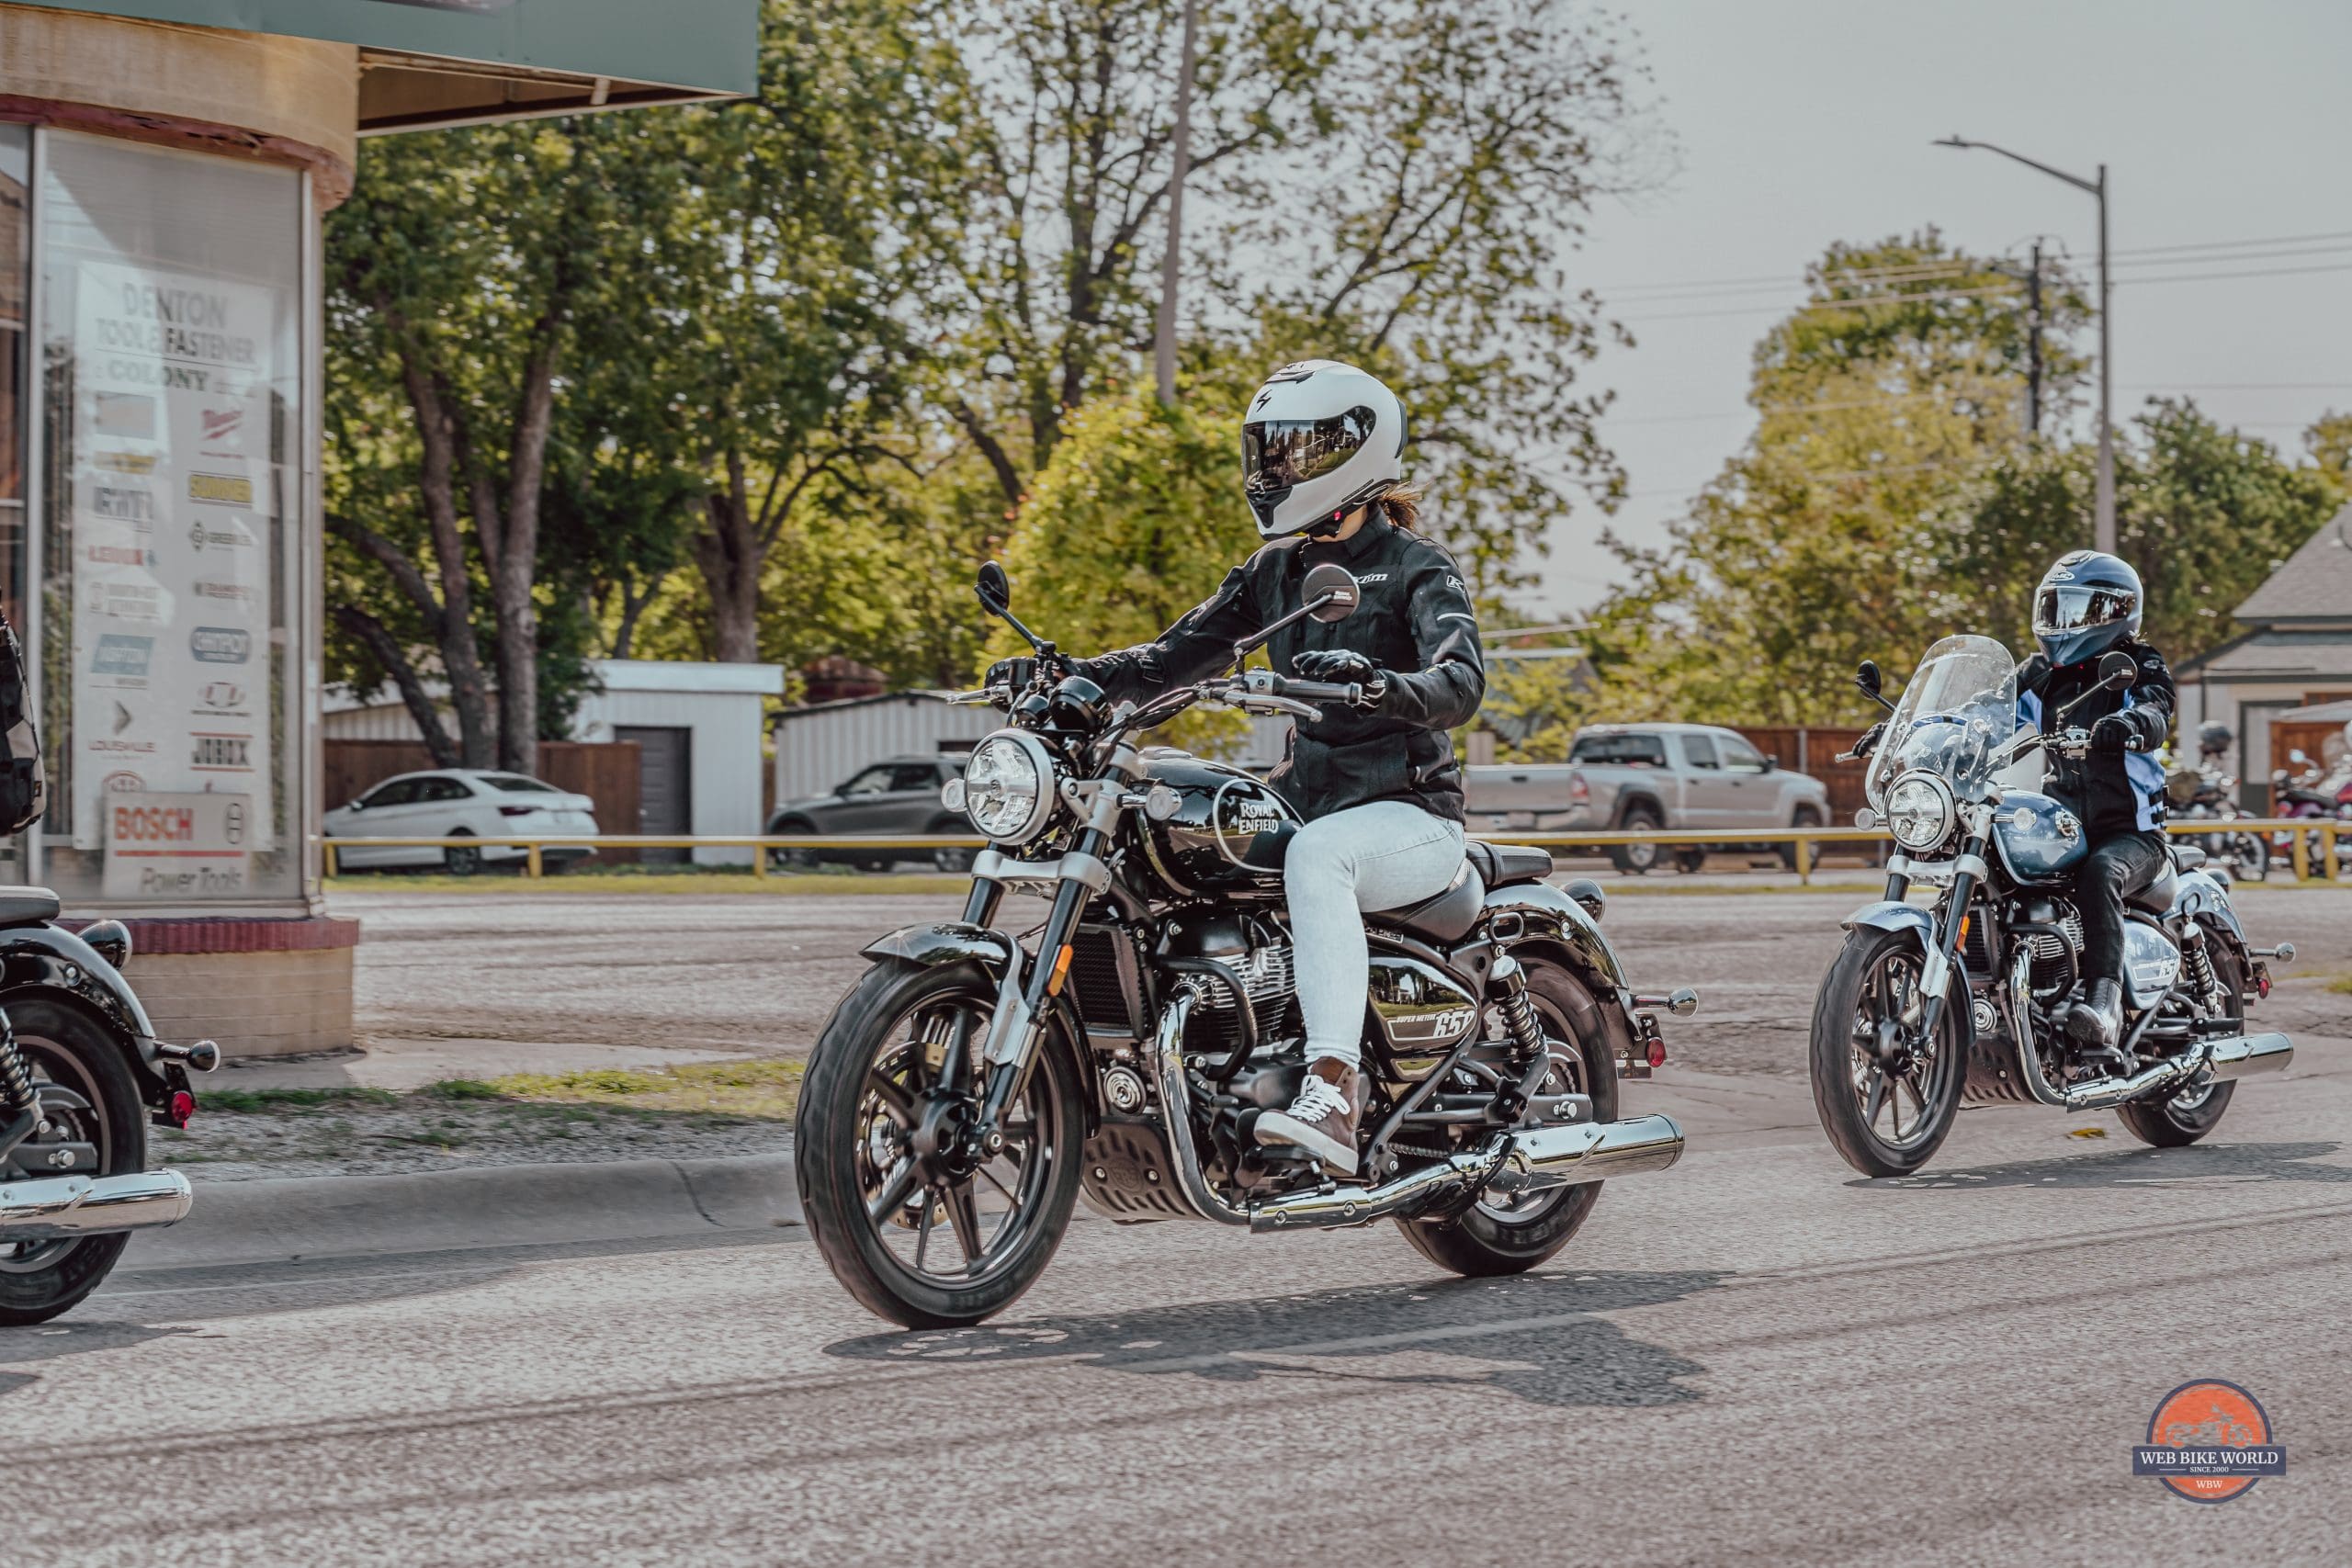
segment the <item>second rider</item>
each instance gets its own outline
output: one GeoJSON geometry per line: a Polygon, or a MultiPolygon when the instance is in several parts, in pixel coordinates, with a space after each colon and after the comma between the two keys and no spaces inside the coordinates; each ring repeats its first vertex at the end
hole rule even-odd
{"type": "MultiPolygon", "coordinates": [[[[1362,585],[1361,607],[1336,623],[1306,619],[1277,632],[1265,649],[1277,674],[1362,685],[1363,703],[1295,727],[1287,756],[1269,779],[1296,807],[1306,824],[1289,843],[1283,867],[1309,1071],[1293,1104],[1258,1118],[1259,1142],[1298,1145],[1335,1170],[1354,1174],[1366,1081],[1359,1069],[1370,964],[1363,912],[1405,907],[1444,892],[1464,861],[1463,784],[1448,732],[1474,717],[1485,694],[1485,671],[1474,608],[1453,559],[1442,547],[1415,531],[1419,494],[1403,481],[1404,411],[1392,391],[1367,372],[1335,362],[1313,359],[1276,369],[1250,400],[1242,427],[1243,488],[1265,547],[1230,571],[1216,592],[1152,642],[1069,663],[1116,700],[1138,701],[1212,675],[1231,661],[1233,646],[1297,607],[1306,571],[1326,561],[1341,564],[1362,585]]],[[[1026,684],[1033,660],[1020,658],[991,668],[989,683],[1026,684]]]]}

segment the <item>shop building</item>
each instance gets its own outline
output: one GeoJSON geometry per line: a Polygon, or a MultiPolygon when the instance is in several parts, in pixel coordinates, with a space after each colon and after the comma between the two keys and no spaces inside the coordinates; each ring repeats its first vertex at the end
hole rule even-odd
{"type": "Polygon", "coordinates": [[[743,95],[755,87],[757,0],[59,0],[40,6],[0,3],[0,600],[26,646],[51,780],[51,811],[35,829],[0,849],[0,880],[54,886],[73,914],[129,916],[140,950],[175,962],[134,966],[134,977],[164,1033],[212,1032],[232,1050],[311,1050],[348,1043],[351,925],[326,918],[320,897],[322,218],[350,192],[360,137],[401,130],[743,95]],[[241,1032],[234,1009],[204,998],[237,998],[284,1025],[241,1032]]]}

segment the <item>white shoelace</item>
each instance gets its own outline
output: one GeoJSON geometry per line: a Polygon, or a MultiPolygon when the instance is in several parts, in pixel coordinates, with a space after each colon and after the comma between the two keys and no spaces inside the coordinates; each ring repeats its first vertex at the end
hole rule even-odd
{"type": "Polygon", "coordinates": [[[1297,1121],[1312,1123],[1329,1116],[1346,1114],[1349,1109],[1349,1100],[1337,1087],[1315,1073],[1310,1072],[1301,1091],[1287,1110],[1287,1114],[1297,1121]]]}

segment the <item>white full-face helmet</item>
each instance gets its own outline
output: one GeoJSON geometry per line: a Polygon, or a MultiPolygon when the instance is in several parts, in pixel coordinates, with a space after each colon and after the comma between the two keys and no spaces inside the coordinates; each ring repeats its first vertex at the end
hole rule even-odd
{"type": "Polygon", "coordinates": [[[1328,525],[1381,496],[1401,480],[1405,424],[1402,405],[1379,379],[1356,367],[1327,359],[1288,363],[1270,375],[1249,403],[1241,434],[1245,491],[1262,538],[1278,539],[1328,525]]]}

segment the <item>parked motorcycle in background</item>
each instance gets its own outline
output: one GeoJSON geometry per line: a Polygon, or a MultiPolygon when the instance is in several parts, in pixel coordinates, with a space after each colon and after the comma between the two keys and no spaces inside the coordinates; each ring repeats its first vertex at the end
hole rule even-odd
{"type": "Polygon", "coordinates": [[[877,1314],[910,1326],[969,1325],[1004,1309],[1035,1280],[1057,1248],[1079,1195],[1119,1224],[1199,1218],[1263,1233],[1362,1225],[1387,1218],[1430,1260],[1463,1276],[1515,1274],[1556,1254],[1591,1213],[1603,1179],[1666,1169],[1680,1156],[1682,1134],[1662,1114],[1619,1119],[1618,1078],[1664,1059],[1652,1009],[1692,1011],[1696,994],[1637,998],[1599,925],[1604,900],[1592,883],[1554,888],[1545,851],[1475,843],[1449,889],[1409,908],[1371,914],[1360,1176],[1334,1180],[1306,1151],[1256,1142],[1257,1117],[1293,1100],[1306,1073],[1281,863],[1299,820],[1283,796],[1249,773],[1137,739],[1197,705],[1317,722],[1324,705],[1360,702],[1362,688],[1238,670],[1251,649],[1302,615],[1342,619],[1360,600],[1356,581],[1335,564],[1307,573],[1300,609],[1234,651],[1234,671],[1137,705],[1114,705],[1011,615],[1006,575],[990,562],[978,581],[980,601],[1038,649],[1035,683],[963,694],[1008,711],[942,796],[986,836],[962,920],[905,928],[864,950],[874,964],[837,1006],[813,1051],[798,1102],[795,1162],[811,1237],[845,1289],[877,1314]],[[1004,895],[1020,888],[1051,900],[1033,942],[1012,934],[1004,895]]]}
{"type": "Polygon", "coordinates": [[[130,933],[119,920],[100,920],[74,934],[51,923],[61,911],[57,895],[42,887],[0,887],[0,1325],[40,1323],[73,1308],[96,1288],[119,1258],[131,1230],[172,1224],[186,1215],[193,1200],[188,1181],[175,1170],[147,1170],[146,1123],[183,1128],[196,1109],[187,1073],[217,1067],[220,1052],[209,1040],[181,1046],[160,1041],[121,970],[130,958],[130,933]]]}
{"type": "MultiPolygon", "coordinates": [[[[2079,981],[2084,931],[2072,893],[2073,871],[2090,848],[2083,824],[2058,800],[2018,785],[2004,771],[2040,746],[2071,758],[2086,754],[2088,732],[2067,722],[2072,707],[2044,716],[2042,730],[2019,728],[2015,663],[2002,644],[1979,637],[1951,637],[1928,649],[1897,705],[1885,704],[1876,665],[1863,664],[1858,683],[1891,712],[1868,777],[1869,817],[1883,820],[1897,843],[1883,900],[1859,908],[1843,923],[1849,934],[1819,990],[1809,1045],[1812,1087],[1822,1125],[1842,1156],[1863,1175],[1888,1178],[1920,1170],[1944,1141],[1962,1101],[2036,1103],[2068,1111],[2112,1108],[2135,1137],[2159,1147],[2193,1144],[2219,1122],[2240,1077],[2285,1066],[2293,1050],[2284,1033],[2246,1033],[2245,1010],[2270,990],[2265,959],[2291,960],[2292,946],[2250,947],[2224,883],[2204,872],[2204,852],[2177,841],[2163,874],[2126,898],[2125,1028],[2118,1046],[2086,1051],[2065,1036],[2058,1021],[2079,981]],[[1926,908],[1907,901],[1918,886],[1935,891],[1926,908]]],[[[2130,656],[2109,652],[2094,692],[2129,687],[2136,674],[2130,656]]]]}
{"type": "MultiPolygon", "coordinates": [[[[2195,766],[2168,769],[2165,784],[2167,804],[2173,817],[2179,819],[2232,821],[2249,818],[2238,801],[2239,780],[2226,769],[2225,757],[2234,739],[2225,726],[2211,721],[2199,728],[2199,753],[2195,766]]],[[[2222,868],[2232,877],[2255,881],[2266,880],[2270,863],[2269,845],[2261,834],[2247,830],[2197,835],[2192,841],[2208,852],[2211,867],[2222,868]]]]}
{"type": "MultiPolygon", "coordinates": [[[[2346,830],[2337,834],[2339,854],[2352,840],[2352,750],[2332,773],[2299,749],[2289,751],[2290,767],[2273,771],[2273,812],[2277,818],[2294,819],[2334,819],[2346,825],[2346,830]]],[[[2308,875],[2326,876],[2330,869],[2322,834],[2290,829],[2275,830],[2272,844],[2274,859],[2291,859],[2296,837],[2301,836],[2308,875]]]]}

